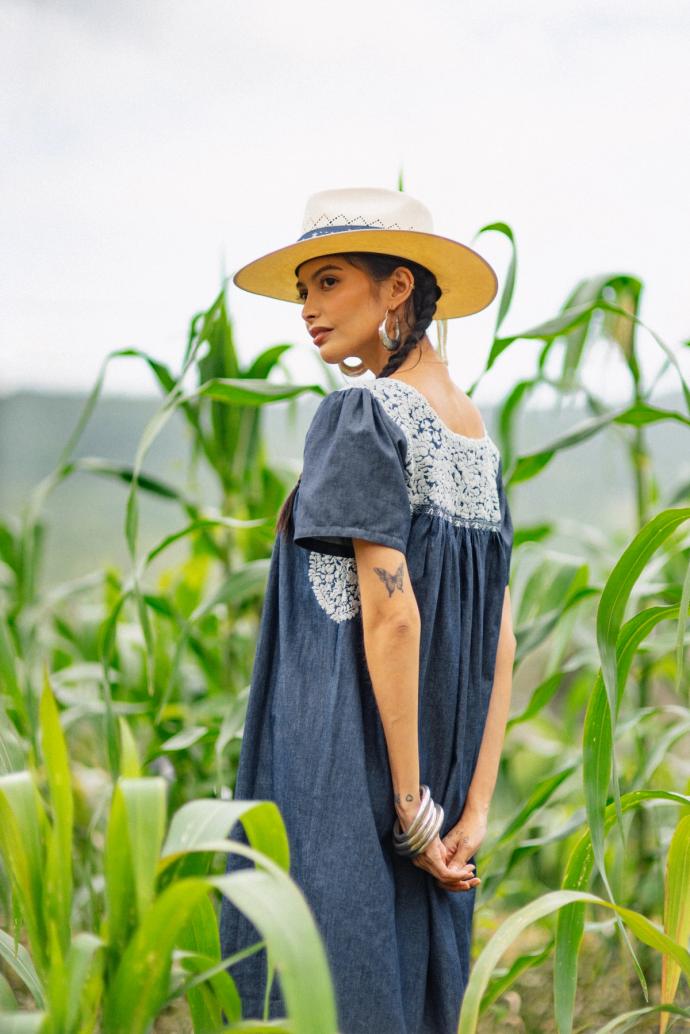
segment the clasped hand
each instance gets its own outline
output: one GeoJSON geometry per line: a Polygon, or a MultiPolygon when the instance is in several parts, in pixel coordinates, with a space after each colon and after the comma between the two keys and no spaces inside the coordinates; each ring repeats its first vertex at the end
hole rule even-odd
{"type": "Polygon", "coordinates": [[[485,813],[470,811],[466,809],[454,827],[441,839],[438,835],[425,851],[411,858],[412,863],[430,873],[443,889],[454,891],[466,891],[479,885],[481,881],[475,874],[475,865],[467,862],[479,848],[486,834],[487,828],[487,819],[485,813]]]}

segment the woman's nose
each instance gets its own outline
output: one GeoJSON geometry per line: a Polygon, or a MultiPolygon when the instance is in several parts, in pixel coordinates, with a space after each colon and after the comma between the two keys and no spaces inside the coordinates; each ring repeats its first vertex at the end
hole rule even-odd
{"type": "Polygon", "coordinates": [[[302,317],[305,322],[308,322],[309,320],[314,318],[316,314],[314,305],[307,299],[304,303],[302,309],[302,317]]]}

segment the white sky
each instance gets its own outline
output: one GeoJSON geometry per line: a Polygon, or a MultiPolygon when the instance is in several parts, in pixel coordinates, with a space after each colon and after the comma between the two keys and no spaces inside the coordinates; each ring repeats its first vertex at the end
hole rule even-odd
{"type": "MultiPolygon", "coordinates": [[[[0,0],[0,181],[2,221],[0,240],[0,394],[20,389],[89,389],[107,352],[134,345],[177,367],[192,314],[212,303],[224,274],[299,237],[305,200],[313,191],[344,186],[394,186],[402,165],[406,191],[429,205],[437,232],[468,242],[486,222],[507,221],[518,235],[518,292],[503,331],[516,332],[554,314],[579,278],[603,272],[630,272],[646,281],[642,318],[675,347],[690,337],[688,289],[690,91],[687,78],[690,8],[683,0],[495,0],[487,5],[446,0],[243,2],[228,0],[0,0]]],[[[320,363],[295,306],[245,294],[232,285],[228,294],[239,350],[245,361],[270,344],[290,340],[300,347],[288,363],[295,379],[314,380],[320,363]]],[[[496,302],[482,314],[448,324],[451,373],[465,386],[475,377],[490,347],[496,302]]],[[[122,359],[111,366],[106,391],[144,393],[155,390],[144,364],[122,359]]],[[[529,368],[530,346],[512,348],[487,382],[488,398],[529,368]]],[[[498,234],[488,234],[474,244],[504,277],[509,246],[498,234]]],[[[611,357],[592,367],[592,378],[624,384],[611,357]]]]}

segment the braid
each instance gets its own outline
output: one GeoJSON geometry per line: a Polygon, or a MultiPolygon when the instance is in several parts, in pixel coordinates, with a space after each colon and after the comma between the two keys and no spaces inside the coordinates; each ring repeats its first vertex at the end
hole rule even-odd
{"type": "MultiPolygon", "coordinates": [[[[417,270],[415,276],[415,286],[412,297],[413,308],[416,315],[416,321],[412,329],[400,346],[393,352],[381,371],[377,374],[377,378],[387,377],[399,368],[412,349],[421,339],[432,321],[441,292],[433,273],[415,263],[417,270]]],[[[411,266],[414,264],[408,261],[407,265],[411,266]]]]}
{"type": "MultiPolygon", "coordinates": [[[[376,378],[388,377],[399,367],[414,347],[423,337],[433,318],[438,301],[442,294],[434,274],[424,266],[403,257],[377,253],[359,252],[338,253],[352,265],[365,270],[375,282],[387,279],[397,267],[403,265],[412,272],[415,284],[411,299],[415,321],[414,325],[403,341],[393,353],[376,378]]],[[[292,516],[294,499],[301,479],[301,475],[281,507],[275,528],[277,534],[283,533],[292,535],[292,516]]]]}

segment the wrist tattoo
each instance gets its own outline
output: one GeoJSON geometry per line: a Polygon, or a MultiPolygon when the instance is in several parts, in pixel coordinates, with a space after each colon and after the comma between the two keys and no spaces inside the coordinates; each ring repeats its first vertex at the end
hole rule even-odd
{"type": "MultiPolygon", "coordinates": [[[[405,797],[405,801],[408,803],[414,802],[415,798],[413,794],[407,794],[405,797]]],[[[395,793],[394,797],[394,801],[396,805],[400,805],[401,801],[400,794],[395,793]]]]}

